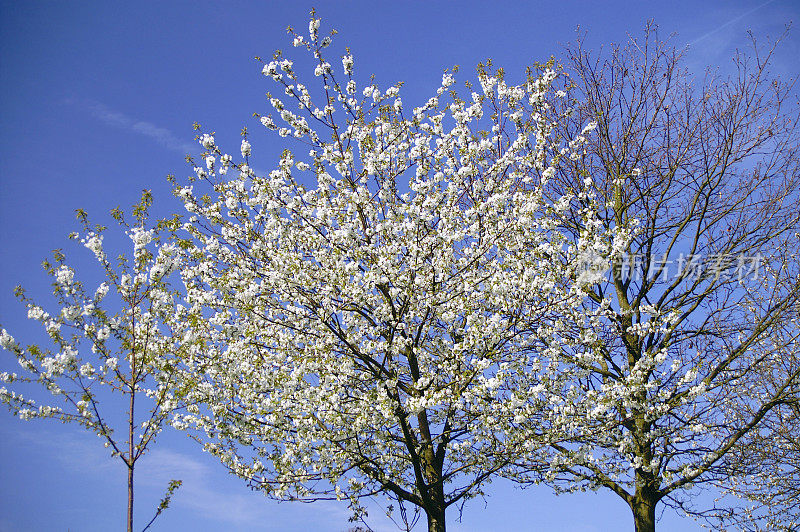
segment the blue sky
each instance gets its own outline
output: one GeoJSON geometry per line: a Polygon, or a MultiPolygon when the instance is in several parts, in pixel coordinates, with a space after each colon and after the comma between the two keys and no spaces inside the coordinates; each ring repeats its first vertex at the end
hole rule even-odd
{"type": "MultiPolygon", "coordinates": [[[[109,2],[0,2],[0,250],[0,322],[21,341],[37,341],[42,335],[11,294],[18,283],[46,302],[49,281],[38,265],[54,248],[66,248],[80,264],[89,254],[64,238],[75,228],[74,209],[83,207],[99,222],[113,205],[130,206],[144,187],[156,192],[156,210],[164,214],[180,207],[171,197],[165,176],[190,174],[183,155],[200,152],[194,141],[193,121],[216,133],[219,142],[235,151],[241,126],[252,126],[256,168],[270,168],[281,145],[277,136],[268,136],[250,115],[267,110],[266,91],[272,89],[253,57],[291,48],[285,27],[306,28],[309,9],[315,5],[326,29],[338,29],[337,43],[351,46],[360,80],[372,73],[383,87],[404,80],[403,99],[409,106],[425,101],[441,80],[442,71],[458,63],[463,69],[459,79],[470,79],[472,66],[490,56],[513,80],[521,78],[525,65],[560,54],[561,44],[571,41],[579,24],[593,49],[640,32],[648,18],[657,20],[663,37],[675,32],[675,44],[692,43],[686,65],[697,71],[709,64],[726,70],[732,50],[746,47],[748,27],[761,36],[778,36],[787,22],[800,18],[800,3],[793,0],[637,2],[608,1],[468,2],[109,2]]],[[[0,532],[36,530],[98,531],[122,528],[125,510],[124,468],[109,458],[97,438],[76,428],[47,422],[21,422],[0,411],[0,532]]],[[[251,492],[181,435],[167,431],[140,465],[137,522],[145,523],[169,478],[182,478],[185,484],[158,523],[159,530],[347,530],[346,508],[332,503],[277,504],[251,492]]],[[[519,491],[500,481],[491,486],[488,501],[470,501],[460,524],[450,515],[450,529],[475,532],[502,529],[554,531],[608,531],[632,529],[628,511],[620,499],[606,493],[553,497],[546,488],[519,491]]],[[[774,71],[786,77],[799,74],[800,39],[795,28],[784,41],[775,58],[774,71]]],[[[674,531],[700,530],[698,524],[666,511],[660,529],[674,531]]],[[[6,352],[0,352],[0,371],[15,366],[6,352]]]]}

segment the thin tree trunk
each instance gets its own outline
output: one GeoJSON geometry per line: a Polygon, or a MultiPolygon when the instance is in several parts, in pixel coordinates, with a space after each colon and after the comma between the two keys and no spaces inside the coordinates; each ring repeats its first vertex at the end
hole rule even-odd
{"type": "Polygon", "coordinates": [[[133,489],[134,469],[131,464],[128,468],[128,493],[127,516],[127,528],[128,532],[133,532],[133,513],[134,493],[133,489]]]}
{"type": "MultiPolygon", "coordinates": [[[[134,494],[134,467],[135,463],[134,450],[134,438],[135,434],[134,417],[135,395],[135,385],[132,383],[129,402],[129,415],[128,454],[128,458],[127,462],[128,468],[128,479],[127,483],[128,493],[127,516],[127,532],[133,532],[133,516],[134,494]]],[[[133,371],[131,379],[133,380],[133,371]]]]}

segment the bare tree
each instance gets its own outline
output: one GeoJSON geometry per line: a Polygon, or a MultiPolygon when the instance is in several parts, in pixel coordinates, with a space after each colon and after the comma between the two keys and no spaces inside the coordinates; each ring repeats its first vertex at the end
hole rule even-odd
{"type": "MultiPolygon", "coordinates": [[[[605,319],[598,321],[593,331],[575,330],[575,334],[596,336],[592,350],[574,350],[566,361],[575,369],[583,400],[575,406],[575,418],[591,419],[596,429],[574,434],[580,443],[556,445],[550,471],[534,473],[523,466],[510,474],[519,481],[546,480],[562,490],[609,488],[630,505],[638,532],[655,530],[657,506],[661,503],[703,516],[720,515],[719,509],[692,506],[691,487],[734,486],[728,457],[757,447],[761,430],[770,438],[795,438],[782,424],[800,385],[800,365],[785,363],[798,348],[798,305],[797,253],[798,212],[798,107],[792,99],[792,85],[770,75],[769,67],[774,48],[753,44],[752,51],[734,56],[732,75],[724,77],[711,70],[697,80],[683,67],[683,52],[660,40],[654,25],[649,25],[642,36],[597,55],[586,50],[582,38],[567,49],[564,67],[572,81],[564,89],[576,103],[568,121],[554,121],[562,139],[574,139],[589,121],[597,124],[581,156],[562,162],[548,187],[553,198],[572,193],[590,181],[604,208],[599,219],[606,228],[631,232],[630,244],[611,253],[612,267],[607,280],[591,287],[589,308],[609,308],[605,319]]],[[[588,205],[578,201],[562,227],[577,240],[580,233],[579,212],[588,205]]],[[[553,113],[570,112],[554,103],[553,113]]]]}
{"type": "MultiPolygon", "coordinates": [[[[722,506],[716,515],[723,525],[731,523],[747,531],[776,530],[796,530],[800,523],[800,462],[800,396],[795,393],[771,410],[762,420],[757,430],[749,431],[723,460],[728,478],[718,484],[722,491],[743,499],[743,503],[732,509],[722,506]]],[[[795,304],[793,312],[774,328],[771,338],[773,345],[781,350],[781,356],[775,358],[769,371],[751,375],[751,381],[747,385],[750,389],[775,392],[800,366],[800,352],[797,341],[798,333],[797,327],[800,305],[795,304]]],[[[769,276],[787,279],[800,277],[796,258],[800,244],[796,240],[782,252],[795,257],[793,261],[786,261],[785,266],[794,265],[794,270],[783,276],[769,276]]]]}

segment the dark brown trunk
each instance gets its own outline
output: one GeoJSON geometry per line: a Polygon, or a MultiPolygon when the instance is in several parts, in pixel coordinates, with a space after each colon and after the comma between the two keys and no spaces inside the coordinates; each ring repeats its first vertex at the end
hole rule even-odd
{"type": "Polygon", "coordinates": [[[655,511],[657,502],[651,498],[637,496],[631,504],[631,508],[634,516],[635,528],[635,532],[655,532],[655,511]]]}
{"type": "Polygon", "coordinates": [[[428,522],[428,532],[445,532],[446,528],[445,519],[445,512],[446,506],[445,502],[444,487],[442,481],[442,472],[438,465],[433,459],[433,454],[430,446],[428,449],[429,453],[424,462],[429,478],[436,479],[432,484],[425,486],[427,493],[425,509],[428,522]]]}
{"type": "Polygon", "coordinates": [[[428,523],[428,532],[446,532],[445,513],[443,509],[441,510],[435,509],[433,510],[426,510],[427,517],[428,523]]]}

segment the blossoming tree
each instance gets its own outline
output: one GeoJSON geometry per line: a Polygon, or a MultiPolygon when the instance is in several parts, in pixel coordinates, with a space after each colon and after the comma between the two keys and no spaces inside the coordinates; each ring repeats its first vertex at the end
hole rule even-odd
{"type": "MultiPolygon", "coordinates": [[[[135,466],[163,428],[167,418],[177,404],[174,395],[176,384],[171,360],[181,349],[183,323],[176,318],[172,292],[167,281],[178,257],[176,248],[170,244],[159,244],[164,227],[146,229],[148,210],[152,200],[149,191],[144,191],[141,202],[133,208],[134,224],[129,226],[122,211],[115,209],[112,214],[133,242],[132,258],[119,257],[119,266],[115,265],[104,249],[104,226],[90,227],[85,212],[77,211],[84,232],[70,235],[92,251],[106,278],[94,291],[88,291],[76,278],[76,271],[68,265],[62,252],[55,252],[55,262],[44,262],[45,271],[53,277],[54,295],[61,309],[52,315],[37,304],[18,286],[17,295],[28,308],[28,317],[41,323],[56,349],[52,350],[35,344],[21,345],[4,329],[0,328],[0,345],[17,357],[23,374],[3,372],[0,378],[7,386],[0,387],[0,398],[19,419],[47,418],[77,423],[98,435],[127,468],[127,531],[133,531],[134,475],[135,466]],[[37,386],[49,392],[56,400],[34,399],[22,390],[35,394],[37,386]],[[122,411],[117,406],[115,394],[124,396],[122,411]],[[121,428],[124,440],[114,431],[121,428]]],[[[173,480],[146,529],[167,506],[180,481],[173,480]]]]}
{"type": "MultiPolygon", "coordinates": [[[[610,489],[630,505],[638,532],[654,531],[657,505],[665,504],[707,517],[725,517],[725,510],[694,505],[689,488],[707,486],[742,487],[746,484],[732,477],[729,457],[748,453],[759,433],[770,440],[778,412],[786,413],[800,390],[800,367],[797,363],[799,297],[796,232],[800,222],[796,206],[800,189],[798,169],[798,113],[788,86],[769,75],[770,50],[756,48],[752,56],[738,55],[731,79],[710,76],[698,87],[681,67],[681,53],[657,40],[651,27],[644,38],[614,49],[609,56],[596,58],[579,44],[569,50],[565,67],[572,77],[566,91],[579,102],[570,118],[557,123],[558,134],[569,138],[588,119],[598,124],[581,157],[565,159],[547,185],[546,195],[557,197],[582,188],[585,175],[591,175],[596,196],[605,207],[597,216],[605,228],[630,227],[633,235],[620,254],[613,257],[610,276],[590,288],[586,310],[608,309],[592,330],[593,346],[573,352],[572,366],[591,373],[579,386],[582,397],[573,404],[589,425],[606,428],[585,433],[582,444],[556,444],[548,479],[563,489],[610,489]]],[[[581,213],[568,224],[577,240],[583,229],[581,213]]]]}
{"type": "Polygon", "coordinates": [[[217,146],[214,136],[202,133],[203,164],[196,167],[197,180],[175,189],[189,212],[186,267],[182,270],[198,348],[186,354],[184,379],[192,384],[187,400],[197,405],[175,419],[175,425],[189,430],[234,473],[271,496],[293,500],[346,499],[359,517],[362,497],[383,494],[397,502],[405,527],[413,523],[406,510],[423,511],[430,531],[445,530],[445,509],[481,494],[481,487],[509,462],[510,448],[524,447],[532,457],[543,444],[567,437],[575,427],[570,414],[568,375],[559,370],[558,358],[565,345],[581,342],[564,332],[593,318],[581,308],[586,285],[600,280],[610,249],[626,236],[606,234],[593,218],[594,207],[583,209],[580,238],[570,243],[557,228],[559,219],[573,201],[593,202],[582,190],[548,203],[541,190],[562,160],[580,153],[583,136],[562,145],[549,134],[553,125],[544,119],[553,69],[516,87],[479,68],[480,89],[464,101],[453,89],[454,77],[446,72],[435,97],[410,111],[401,99],[398,85],[381,91],[375,84],[358,87],[349,51],[335,69],[323,56],[332,39],[319,36],[319,20],[312,16],[308,35],[294,34],[294,45],[313,54],[319,88],[302,84],[292,61],[277,53],[262,69],[289,98],[270,97],[277,116],[260,116],[263,126],[306,147],[300,153],[284,150],[276,169],[264,176],[251,169],[252,147],[245,131],[239,163],[217,146]]]}

